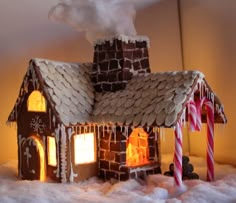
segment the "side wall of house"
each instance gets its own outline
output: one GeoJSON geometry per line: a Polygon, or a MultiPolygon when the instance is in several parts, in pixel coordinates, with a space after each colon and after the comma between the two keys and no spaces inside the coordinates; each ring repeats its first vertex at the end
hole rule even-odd
{"type": "MultiPolygon", "coordinates": [[[[46,101],[47,108],[46,112],[38,112],[28,111],[27,104],[29,95],[35,90],[35,86],[32,81],[32,72],[30,72],[25,80],[25,86],[28,89],[24,89],[24,95],[21,100],[21,104],[20,109],[15,109],[18,115],[17,124],[17,130],[18,152],[18,163],[19,177],[24,179],[22,171],[23,169],[26,174],[28,169],[22,166],[22,164],[27,157],[26,155],[27,153],[22,147],[28,138],[34,136],[41,142],[44,152],[44,162],[46,170],[45,175],[50,178],[54,180],[59,181],[59,177],[57,173],[57,167],[51,166],[48,165],[48,154],[47,156],[48,149],[47,136],[51,136],[56,138],[56,146],[60,146],[58,140],[55,136],[55,132],[56,120],[55,116],[53,116],[51,108],[48,102],[46,101]]],[[[28,157],[29,161],[35,162],[33,161],[38,159],[30,154],[28,155],[32,157],[28,157]]],[[[38,84],[39,90],[44,97],[43,93],[38,84]]],[[[57,159],[58,160],[59,156],[59,151],[57,151],[57,159]]],[[[38,177],[37,173],[35,176],[38,177]]],[[[59,162],[57,161],[57,165],[59,162]]]]}
{"type": "MultiPolygon", "coordinates": [[[[67,182],[78,182],[89,178],[93,176],[97,176],[98,174],[98,168],[97,147],[97,131],[95,126],[89,125],[77,125],[75,126],[66,128],[67,139],[66,140],[67,146],[66,153],[67,173],[67,182]],[[90,163],[86,163],[76,164],[75,161],[75,155],[76,151],[75,147],[78,148],[82,147],[80,146],[75,146],[75,136],[83,134],[86,136],[86,133],[93,133],[94,135],[94,151],[95,161],[90,163]]],[[[83,156],[86,157],[86,153],[85,151],[83,156]]]]}

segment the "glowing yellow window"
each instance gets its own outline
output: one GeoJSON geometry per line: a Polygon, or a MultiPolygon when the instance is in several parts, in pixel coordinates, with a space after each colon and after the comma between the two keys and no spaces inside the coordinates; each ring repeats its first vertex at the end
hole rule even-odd
{"type": "Polygon", "coordinates": [[[75,164],[79,164],[90,163],[95,162],[95,141],[94,134],[92,133],[87,133],[85,134],[79,134],[74,136],[74,140],[75,164]]]}
{"type": "Polygon", "coordinates": [[[46,112],[46,102],[44,97],[39,91],[35,90],[36,91],[33,91],[30,95],[28,99],[28,111],[41,112],[46,112]]]}
{"type": "Polygon", "coordinates": [[[56,142],[54,137],[49,136],[47,137],[48,155],[48,165],[55,166],[57,166],[56,149],[56,142]]]}

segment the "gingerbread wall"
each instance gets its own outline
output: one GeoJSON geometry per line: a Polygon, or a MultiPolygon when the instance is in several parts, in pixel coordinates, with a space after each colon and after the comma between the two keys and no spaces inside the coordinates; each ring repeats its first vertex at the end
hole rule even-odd
{"type": "Polygon", "coordinates": [[[126,161],[126,157],[127,141],[128,137],[132,132],[131,126],[126,129],[122,127],[116,127],[116,132],[112,131],[112,129],[108,127],[100,127],[99,134],[100,139],[99,140],[98,157],[99,177],[100,177],[106,180],[113,178],[120,180],[126,180],[132,178],[138,177],[143,178],[147,175],[150,174],[160,173],[160,152],[159,145],[157,140],[155,140],[155,135],[152,131],[152,129],[147,130],[148,136],[148,141],[149,159],[150,163],[142,166],[142,165],[135,167],[127,166],[126,161]],[[125,134],[125,130],[128,130],[126,138],[125,134]]]}
{"type": "MultiPolygon", "coordinates": [[[[57,171],[57,167],[52,166],[48,165],[48,157],[47,152],[48,148],[47,143],[47,136],[51,136],[55,137],[55,130],[58,123],[56,119],[53,119],[53,115],[51,109],[50,103],[46,101],[47,105],[46,112],[38,112],[28,111],[28,100],[29,96],[34,90],[37,85],[32,82],[36,79],[32,76],[36,73],[31,69],[28,74],[25,78],[22,88],[24,88],[24,93],[22,93],[23,96],[18,98],[18,104],[15,108],[15,113],[11,116],[17,116],[17,133],[18,155],[18,173],[19,178],[28,179],[39,179],[39,171],[40,166],[39,155],[38,153],[39,151],[38,147],[35,142],[35,138],[41,143],[44,151],[44,156],[45,172],[46,176],[54,180],[59,181],[60,177],[55,171],[57,171]]],[[[57,150],[57,164],[60,168],[60,152],[61,151],[57,150]]],[[[60,144],[59,139],[56,144],[58,148],[60,144]]],[[[39,87],[39,91],[43,90],[39,87]]],[[[42,95],[45,96],[42,91],[42,95]]],[[[21,89],[21,93],[23,89],[21,89]]]]}
{"type": "MultiPolygon", "coordinates": [[[[98,174],[98,151],[97,153],[98,148],[97,143],[98,143],[97,138],[97,127],[94,125],[83,125],[77,124],[79,125],[67,127],[66,130],[67,137],[66,144],[66,173],[66,182],[77,182],[85,180],[91,177],[99,175],[98,174]],[[74,137],[79,134],[83,134],[84,133],[94,133],[94,139],[95,137],[94,144],[94,149],[95,161],[90,163],[86,163],[78,164],[75,163],[75,147],[74,143],[75,141],[74,137]]],[[[86,156],[86,154],[83,155],[86,156]]]]}

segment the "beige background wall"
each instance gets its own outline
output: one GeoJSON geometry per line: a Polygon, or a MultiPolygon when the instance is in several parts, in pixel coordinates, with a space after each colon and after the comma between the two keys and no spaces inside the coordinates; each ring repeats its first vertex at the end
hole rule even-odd
{"type": "MultiPolygon", "coordinates": [[[[37,57],[46,58],[64,61],[91,61],[93,54],[93,48],[86,40],[85,42],[83,35],[76,32],[67,26],[50,22],[47,18],[47,13],[49,9],[58,0],[44,0],[40,1],[22,0],[20,4],[13,4],[12,1],[2,0],[0,3],[0,23],[1,27],[0,36],[0,89],[1,93],[0,106],[0,163],[4,162],[10,159],[16,159],[17,150],[16,139],[16,129],[13,127],[9,128],[5,124],[6,119],[14,104],[16,98],[25,72],[30,58],[37,57]],[[18,13],[17,19],[12,17],[12,13],[18,13]]],[[[225,110],[229,120],[228,124],[224,127],[216,126],[215,147],[215,157],[218,161],[236,164],[236,143],[235,139],[236,125],[235,107],[236,93],[235,89],[236,83],[236,71],[235,67],[236,61],[236,28],[235,24],[236,14],[236,0],[181,0],[181,9],[184,58],[184,67],[187,69],[197,69],[204,72],[207,80],[225,105],[225,110]]],[[[139,12],[136,21],[136,26],[139,34],[148,35],[151,41],[150,56],[151,67],[154,72],[158,71],[181,70],[182,66],[181,55],[178,17],[177,0],[163,0],[163,1],[139,12]]],[[[206,146],[206,140],[204,128],[201,133],[190,134],[189,140],[185,133],[184,140],[184,151],[193,154],[205,156],[206,146]]],[[[170,132],[166,132],[164,141],[162,139],[162,152],[172,152],[174,144],[173,136],[170,132]]]]}
{"type": "MultiPolygon", "coordinates": [[[[203,71],[208,81],[213,89],[221,99],[225,107],[225,111],[228,118],[228,124],[224,127],[216,126],[215,145],[215,159],[221,162],[233,163],[236,166],[236,106],[235,108],[236,100],[236,47],[236,0],[181,0],[181,6],[183,34],[184,62],[186,69],[197,69],[203,71]]],[[[202,134],[195,136],[190,136],[191,150],[191,154],[205,155],[205,136],[203,132],[202,134]]]]}
{"type": "MultiPolygon", "coordinates": [[[[39,1],[23,0],[15,5],[13,1],[5,0],[0,0],[0,23],[1,27],[0,36],[0,90],[1,94],[0,105],[0,163],[4,162],[10,159],[17,159],[16,128],[6,126],[5,122],[12,108],[17,97],[20,86],[30,58],[37,57],[65,61],[92,61],[93,51],[92,46],[85,41],[83,35],[76,32],[70,28],[64,25],[59,25],[48,21],[47,17],[47,13],[50,7],[58,1],[54,0],[45,0],[39,1]],[[16,17],[12,16],[13,12],[16,17]]],[[[179,30],[177,14],[177,7],[176,0],[166,0],[138,12],[136,22],[138,33],[149,36],[151,41],[150,56],[151,69],[154,71],[180,70],[182,66],[181,61],[179,35],[179,30]]],[[[169,151],[173,151],[173,139],[170,135],[163,144],[163,150],[169,151]]]]}

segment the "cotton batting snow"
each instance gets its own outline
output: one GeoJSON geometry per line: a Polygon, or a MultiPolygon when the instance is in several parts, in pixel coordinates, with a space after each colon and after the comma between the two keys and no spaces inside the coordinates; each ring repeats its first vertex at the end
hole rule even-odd
{"type": "MultiPolygon", "coordinates": [[[[233,166],[215,164],[215,169],[216,181],[210,183],[204,181],[206,172],[205,159],[196,157],[190,157],[190,161],[194,166],[194,171],[200,175],[201,180],[188,180],[184,181],[184,185],[181,189],[175,187],[173,178],[162,175],[149,175],[146,180],[131,180],[123,182],[118,182],[114,180],[105,182],[95,177],[90,178],[89,180],[78,183],[70,183],[64,184],[48,182],[30,181],[17,180],[17,161],[10,161],[4,164],[0,165],[0,203],[5,202],[9,203],[18,202],[51,202],[80,202],[87,203],[91,202],[112,203],[124,202],[135,203],[153,202],[158,203],[166,202],[171,203],[184,202],[199,203],[210,202],[229,203],[236,202],[236,170],[233,166]]],[[[168,170],[168,166],[172,161],[172,155],[166,155],[162,157],[162,172],[168,170]]]]}

